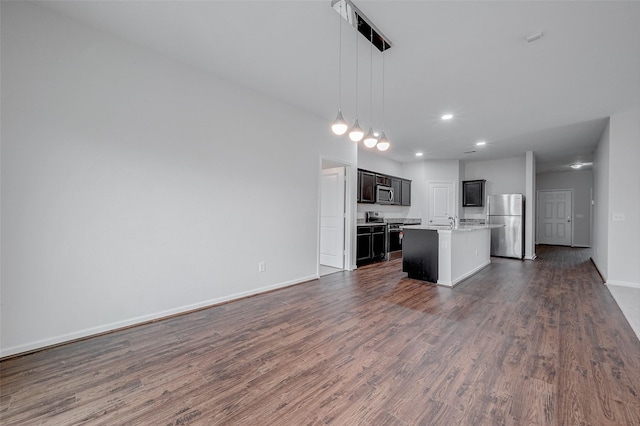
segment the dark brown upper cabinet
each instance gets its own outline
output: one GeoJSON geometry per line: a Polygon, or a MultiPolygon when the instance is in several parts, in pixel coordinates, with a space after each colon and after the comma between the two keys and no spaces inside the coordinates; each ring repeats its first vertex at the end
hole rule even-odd
{"type": "Polygon", "coordinates": [[[359,191],[358,191],[360,196],[357,202],[364,203],[375,203],[376,199],[375,198],[376,174],[370,172],[362,170],[358,170],[358,174],[359,180],[358,179],[359,191]]]}
{"type": "Polygon", "coordinates": [[[484,189],[486,180],[472,180],[468,181],[462,181],[463,207],[484,207],[484,189]]]}
{"type": "Polygon", "coordinates": [[[376,187],[379,185],[393,188],[393,199],[391,203],[384,204],[407,206],[411,206],[411,180],[404,179],[373,172],[361,169],[357,169],[357,176],[358,180],[357,185],[357,203],[370,203],[374,204],[377,202],[376,197],[376,187]]]}

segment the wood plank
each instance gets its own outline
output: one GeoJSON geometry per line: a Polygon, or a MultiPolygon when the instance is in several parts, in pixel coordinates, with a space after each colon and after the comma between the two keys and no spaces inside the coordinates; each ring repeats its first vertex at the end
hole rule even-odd
{"type": "Polygon", "coordinates": [[[364,266],[356,271],[329,275],[313,281],[156,322],[0,361],[0,421],[3,425],[34,424],[163,424],[167,425],[224,424],[387,424],[391,425],[512,424],[560,425],[565,424],[640,425],[640,343],[589,260],[589,249],[538,246],[538,259],[532,262],[495,258],[489,266],[452,289],[409,279],[401,270],[401,259],[364,266]]]}

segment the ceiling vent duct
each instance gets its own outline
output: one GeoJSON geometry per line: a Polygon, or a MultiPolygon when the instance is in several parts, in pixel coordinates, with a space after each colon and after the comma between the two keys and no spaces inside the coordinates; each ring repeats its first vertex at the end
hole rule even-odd
{"type": "Polygon", "coordinates": [[[380,51],[382,52],[390,48],[392,44],[359,9],[355,6],[351,0],[332,0],[331,7],[338,13],[351,25],[355,27],[358,31],[380,51]]]}

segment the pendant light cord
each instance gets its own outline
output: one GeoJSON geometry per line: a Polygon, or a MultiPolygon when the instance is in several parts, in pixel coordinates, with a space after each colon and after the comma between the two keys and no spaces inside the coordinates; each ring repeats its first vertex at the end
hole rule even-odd
{"type": "Polygon", "coordinates": [[[341,75],[341,67],[342,57],[341,50],[342,28],[342,19],[343,21],[342,12],[342,6],[343,0],[339,0],[340,4],[339,23],[339,79],[338,77],[339,83],[339,110],[341,110],[341,75]]]}
{"type": "Polygon", "coordinates": [[[385,43],[383,40],[382,61],[382,130],[384,131],[386,126],[385,125],[385,49],[385,43]]]}
{"type": "Polygon", "coordinates": [[[356,99],[356,106],[355,110],[356,114],[356,121],[358,117],[358,65],[359,61],[358,46],[358,35],[359,29],[358,31],[359,21],[356,26],[356,32],[355,30],[356,38],[356,56],[355,54],[356,60],[356,85],[355,89],[356,99]]]}
{"type": "Polygon", "coordinates": [[[372,67],[373,61],[372,57],[373,53],[372,47],[373,49],[373,30],[374,29],[370,28],[370,116],[371,128],[373,125],[373,109],[372,105],[373,97],[373,71],[372,67]]]}

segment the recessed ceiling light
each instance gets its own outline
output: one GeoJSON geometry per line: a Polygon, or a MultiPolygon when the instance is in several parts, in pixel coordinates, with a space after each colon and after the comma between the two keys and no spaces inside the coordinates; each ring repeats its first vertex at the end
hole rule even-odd
{"type": "Polygon", "coordinates": [[[570,167],[573,169],[580,169],[583,165],[584,164],[577,163],[576,164],[572,164],[570,167]]]}
{"type": "Polygon", "coordinates": [[[477,142],[476,143],[477,146],[482,146],[486,145],[486,141],[479,141],[477,142]]]}
{"type": "Polygon", "coordinates": [[[442,115],[441,118],[443,120],[451,120],[453,118],[453,114],[449,113],[442,115]]]}
{"type": "Polygon", "coordinates": [[[414,155],[417,157],[419,157],[423,156],[423,152],[418,152],[414,155]]]}

